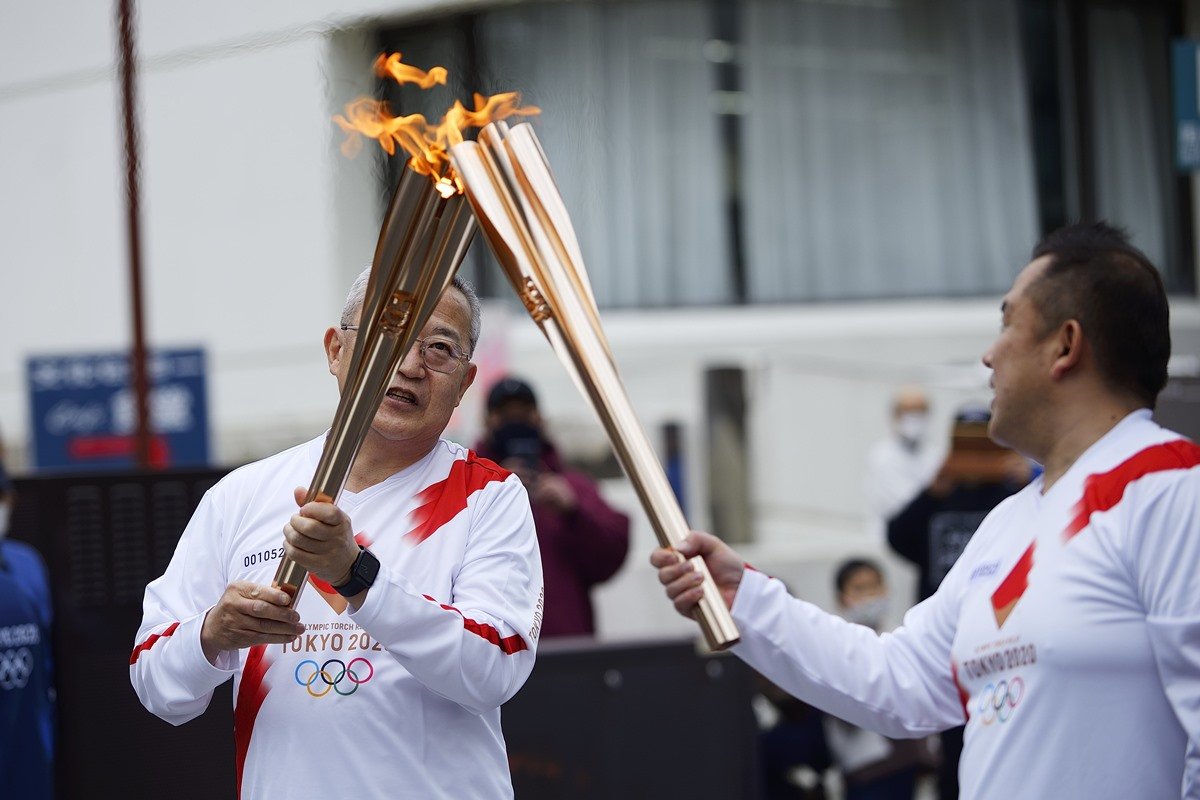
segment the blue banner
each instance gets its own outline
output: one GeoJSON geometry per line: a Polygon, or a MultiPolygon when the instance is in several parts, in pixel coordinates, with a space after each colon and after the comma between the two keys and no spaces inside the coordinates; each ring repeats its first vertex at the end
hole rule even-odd
{"type": "MultiPolygon", "coordinates": [[[[31,357],[26,362],[31,411],[33,465],[44,470],[93,470],[133,468],[136,464],[135,409],[128,353],[75,354],[31,357]]],[[[197,349],[155,351],[147,355],[148,399],[151,435],[150,460],[154,467],[205,466],[210,463],[204,351],[197,349]]]]}
{"type": "Polygon", "coordinates": [[[1198,77],[1198,42],[1180,39],[1172,42],[1172,68],[1173,78],[1177,169],[1182,172],[1191,172],[1200,169],[1200,81],[1198,77]]]}

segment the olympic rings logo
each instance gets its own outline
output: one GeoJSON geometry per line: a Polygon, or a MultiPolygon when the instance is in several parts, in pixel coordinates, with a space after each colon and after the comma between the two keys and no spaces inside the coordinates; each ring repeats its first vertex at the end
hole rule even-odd
{"type": "Polygon", "coordinates": [[[5,690],[21,689],[26,686],[33,670],[34,662],[33,655],[28,647],[22,647],[18,649],[11,649],[0,652],[0,689],[5,690]]]}
{"type": "Polygon", "coordinates": [[[305,687],[310,696],[317,698],[323,697],[333,691],[342,696],[354,695],[359,686],[370,681],[374,674],[374,668],[370,661],[362,657],[356,657],[347,664],[339,659],[328,659],[320,668],[315,660],[307,659],[298,663],[294,674],[297,684],[305,687]],[[307,676],[302,678],[302,669],[307,676]],[[343,689],[348,683],[349,689],[343,689]],[[356,671],[356,665],[360,665],[356,671]]]}
{"type": "Polygon", "coordinates": [[[977,712],[983,725],[989,725],[994,722],[1005,723],[1010,719],[1023,698],[1025,691],[1025,685],[1023,680],[1020,676],[1007,680],[1002,680],[995,684],[989,683],[980,696],[977,712]]]}

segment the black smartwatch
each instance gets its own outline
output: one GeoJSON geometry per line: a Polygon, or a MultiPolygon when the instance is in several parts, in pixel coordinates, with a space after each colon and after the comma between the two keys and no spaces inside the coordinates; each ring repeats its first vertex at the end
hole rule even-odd
{"type": "Polygon", "coordinates": [[[380,567],[380,562],[370,551],[360,545],[360,553],[351,567],[349,580],[345,583],[333,587],[339,594],[347,598],[353,597],[371,587],[377,577],[380,567]]]}

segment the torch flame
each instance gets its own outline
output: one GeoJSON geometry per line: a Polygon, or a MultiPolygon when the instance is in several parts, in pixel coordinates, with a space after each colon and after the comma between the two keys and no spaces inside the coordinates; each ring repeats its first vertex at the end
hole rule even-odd
{"type": "Polygon", "coordinates": [[[444,67],[436,66],[432,68],[427,72],[401,62],[401,53],[397,52],[390,55],[380,53],[374,64],[374,71],[380,77],[391,76],[398,84],[413,83],[424,89],[429,89],[438,84],[445,85],[448,73],[444,67]]]}
{"type": "MultiPolygon", "coordinates": [[[[410,155],[408,167],[434,180],[440,193],[446,197],[462,191],[461,182],[450,166],[449,149],[464,141],[463,132],[469,128],[482,128],[488,124],[515,116],[539,115],[540,109],[533,106],[520,106],[520,93],[506,92],[486,97],[477,93],[473,97],[473,110],[456,101],[437,124],[431,124],[421,113],[398,117],[392,114],[387,103],[367,97],[361,97],[346,105],[343,114],[335,115],[332,120],[347,134],[340,150],[351,158],[361,150],[363,137],[376,140],[389,155],[394,155],[398,147],[410,155]]],[[[377,75],[391,78],[400,84],[412,83],[426,90],[437,84],[445,85],[448,73],[444,67],[436,66],[427,71],[402,63],[400,53],[379,54],[373,66],[377,75]]]]}

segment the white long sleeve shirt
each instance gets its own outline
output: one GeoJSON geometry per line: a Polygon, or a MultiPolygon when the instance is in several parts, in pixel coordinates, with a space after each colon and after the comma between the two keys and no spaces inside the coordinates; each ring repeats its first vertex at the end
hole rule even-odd
{"type": "Polygon", "coordinates": [[[311,481],[323,443],[322,437],[231,473],[206,494],[183,534],[166,573],[146,588],[143,620],[130,661],[131,682],[146,707],[165,720],[179,725],[205,711],[215,687],[233,676],[238,785],[241,798],[493,798],[513,796],[498,707],[516,693],[532,670],[541,612],[542,573],[528,499],[517,477],[445,440],[418,463],[359,493],[344,492],[338,504],[350,517],[358,540],[381,560],[381,571],[360,609],[351,611],[342,597],[311,577],[296,606],[307,632],[290,645],[264,645],[220,654],[214,667],[201,652],[200,631],[205,616],[232,580],[270,585],[283,552],[282,528],[296,510],[292,490],[311,481]]]}
{"type": "Polygon", "coordinates": [[[743,636],[736,653],[779,685],[832,714],[892,737],[925,735],[967,722],[960,768],[961,796],[969,800],[1137,798],[1146,800],[1200,797],[1200,447],[1156,425],[1145,410],[1133,413],[1097,442],[1043,495],[1041,478],[1000,505],[987,517],[935,595],[911,610],[899,630],[880,636],[788,596],[781,583],[748,569],[738,590],[732,612],[743,636]]]}

